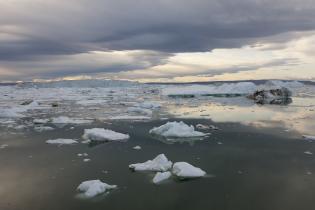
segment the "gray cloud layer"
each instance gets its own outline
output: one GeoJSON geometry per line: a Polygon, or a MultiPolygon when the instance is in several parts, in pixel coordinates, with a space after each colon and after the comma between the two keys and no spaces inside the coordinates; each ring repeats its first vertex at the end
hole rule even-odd
{"type": "MultiPolygon", "coordinates": [[[[231,48],[253,43],[260,38],[277,34],[293,31],[315,30],[315,5],[313,0],[194,0],[157,0],[153,1],[143,0],[132,1],[124,0],[69,0],[65,1],[57,0],[0,0],[0,65],[12,67],[12,62],[27,60],[40,62],[43,56],[52,56],[75,55],[92,51],[131,50],[142,50],[157,51],[169,53],[184,52],[196,52],[207,51],[217,48],[231,48]]],[[[108,71],[124,71],[123,67],[108,69],[108,71]]],[[[99,65],[94,71],[101,71],[99,65]]],[[[166,53],[161,53],[164,60],[166,53]]],[[[91,71],[95,68],[91,65],[91,71]]],[[[83,72],[82,68],[77,72],[83,72]]]]}

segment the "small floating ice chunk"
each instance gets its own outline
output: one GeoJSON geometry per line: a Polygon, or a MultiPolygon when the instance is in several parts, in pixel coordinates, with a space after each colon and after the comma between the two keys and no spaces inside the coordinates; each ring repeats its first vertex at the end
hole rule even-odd
{"type": "Polygon", "coordinates": [[[161,104],[157,103],[159,102],[154,102],[146,101],[148,102],[144,102],[140,104],[139,103],[139,107],[145,108],[148,109],[156,109],[161,107],[161,104]]]}
{"type": "Polygon", "coordinates": [[[10,145],[5,144],[1,144],[3,145],[0,145],[0,149],[4,149],[10,145]]]}
{"type": "Polygon", "coordinates": [[[93,122],[93,120],[87,119],[74,118],[70,118],[66,116],[60,116],[58,117],[52,118],[51,122],[54,124],[88,124],[93,122]]]}
{"type": "Polygon", "coordinates": [[[172,173],[181,178],[195,178],[202,177],[206,175],[206,172],[199,168],[195,167],[190,164],[186,162],[175,162],[173,166],[172,173]]]}
{"type": "Polygon", "coordinates": [[[152,113],[152,111],[151,110],[139,107],[130,107],[126,110],[129,112],[142,114],[147,115],[151,115],[152,113]]]}
{"type": "Polygon", "coordinates": [[[165,180],[169,179],[171,176],[172,175],[171,172],[167,171],[168,172],[157,172],[153,179],[153,183],[156,184],[158,184],[164,181],[165,180]]]}
{"type": "Polygon", "coordinates": [[[309,151],[305,151],[304,154],[311,155],[313,155],[313,153],[309,151]]]}
{"type": "Polygon", "coordinates": [[[81,183],[76,189],[82,192],[86,198],[91,198],[103,193],[109,190],[117,188],[117,185],[109,185],[99,180],[89,180],[81,183]]]}
{"type": "Polygon", "coordinates": [[[141,150],[142,149],[141,146],[137,145],[138,146],[133,147],[133,149],[137,150],[141,150]]]}
{"type": "Polygon", "coordinates": [[[136,171],[163,171],[163,172],[168,170],[171,169],[172,165],[172,162],[168,160],[166,156],[164,154],[160,154],[152,160],[149,160],[143,163],[138,163],[129,165],[129,169],[130,168],[136,171]]]}
{"type": "Polygon", "coordinates": [[[88,158],[86,158],[82,160],[84,161],[82,162],[90,162],[92,160],[88,158]]]}
{"type": "Polygon", "coordinates": [[[196,132],[194,126],[190,126],[181,121],[179,122],[174,121],[176,122],[168,122],[165,124],[159,127],[155,127],[152,129],[150,131],[151,134],[160,135],[166,137],[175,137],[179,138],[188,137],[203,137],[209,135],[209,134],[197,131],[196,132]]]}
{"type": "Polygon", "coordinates": [[[100,128],[94,128],[90,129],[85,129],[84,131],[84,135],[81,137],[86,140],[97,141],[116,141],[129,139],[130,136],[128,134],[124,134],[113,131],[108,129],[100,128]]]}
{"type": "Polygon", "coordinates": [[[10,109],[0,109],[0,118],[22,118],[26,116],[21,114],[19,114],[17,109],[12,108],[10,109]]]}
{"type": "Polygon", "coordinates": [[[54,128],[49,126],[38,126],[34,127],[34,130],[37,132],[50,131],[54,130],[54,128]]]}
{"type": "Polygon", "coordinates": [[[307,140],[314,141],[315,141],[315,136],[307,135],[303,135],[303,138],[307,140]]]}
{"type": "Polygon", "coordinates": [[[152,118],[148,116],[132,115],[119,115],[121,116],[116,116],[108,118],[111,120],[149,120],[152,118]]]}
{"type": "Polygon", "coordinates": [[[51,140],[47,140],[46,143],[51,144],[66,145],[74,144],[78,143],[77,140],[71,139],[66,139],[58,138],[60,139],[51,140]]]}

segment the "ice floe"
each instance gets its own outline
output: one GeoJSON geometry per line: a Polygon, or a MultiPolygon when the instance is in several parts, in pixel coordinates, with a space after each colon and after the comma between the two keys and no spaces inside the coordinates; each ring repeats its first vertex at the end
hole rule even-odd
{"type": "Polygon", "coordinates": [[[303,135],[303,138],[307,140],[314,141],[315,141],[315,136],[307,135],[303,135]]]}
{"type": "Polygon", "coordinates": [[[141,146],[137,145],[138,146],[133,147],[133,149],[137,150],[141,150],[142,149],[141,146]]]}
{"type": "Polygon", "coordinates": [[[304,154],[311,155],[312,155],[314,154],[310,151],[305,151],[304,154]]]}
{"type": "Polygon", "coordinates": [[[161,172],[168,171],[172,166],[172,162],[168,160],[166,156],[164,154],[160,154],[152,160],[149,160],[143,163],[130,164],[129,167],[130,168],[136,171],[163,171],[161,172]]]}
{"type": "Polygon", "coordinates": [[[93,122],[93,120],[89,119],[72,118],[70,118],[66,116],[58,116],[60,117],[55,117],[51,119],[51,122],[54,124],[88,124],[93,122]]]}
{"type": "Polygon", "coordinates": [[[187,85],[167,87],[162,90],[162,95],[172,96],[176,97],[177,96],[183,96],[181,97],[190,96],[192,97],[197,96],[234,96],[245,95],[250,93],[256,90],[257,86],[253,83],[251,82],[242,82],[238,83],[225,83],[217,85],[187,85]]]}
{"type": "Polygon", "coordinates": [[[109,190],[116,189],[117,187],[117,185],[110,185],[103,182],[99,180],[89,180],[81,183],[77,188],[77,190],[81,191],[86,198],[91,198],[104,193],[105,192],[109,190]]]}
{"type": "Polygon", "coordinates": [[[201,169],[194,166],[186,162],[177,162],[173,164],[172,172],[173,174],[180,178],[195,178],[202,177],[206,175],[206,172],[201,169]]]}
{"type": "Polygon", "coordinates": [[[120,116],[109,117],[110,120],[149,120],[152,118],[148,116],[132,115],[118,115],[120,116]]]}
{"type": "Polygon", "coordinates": [[[51,120],[47,119],[34,119],[33,122],[35,124],[45,124],[49,122],[51,120]]]}
{"type": "Polygon", "coordinates": [[[155,127],[149,131],[152,134],[161,136],[166,137],[186,138],[193,137],[203,137],[209,135],[208,133],[198,132],[200,131],[195,131],[195,129],[193,125],[188,125],[181,121],[179,122],[174,121],[176,122],[168,122],[165,124],[159,127],[155,127]]]}
{"type": "Polygon", "coordinates": [[[82,138],[86,140],[95,141],[118,141],[125,140],[129,139],[130,136],[128,134],[124,134],[113,131],[108,129],[100,128],[94,128],[90,129],[85,129],[82,138]]]}
{"type": "Polygon", "coordinates": [[[50,131],[54,130],[54,128],[49,126],[35,126],[34,129],[37,133],[38,132],[50,131]]]}
{"type": "Polygon", "coordinates": [[[172,173],[168,171],[164,172],[157,172],[152,181],[153,181],[154,184],[158,184],[168,179],[172,176],[172,173]]]}
{"type": "Polygon", "coordinates": [[[69,145],[78,143],[78,141],[74,139],[68,139],[58,138],[60,139],[48,140],[45,142],[49,144],[66,145],[69,145]]]}

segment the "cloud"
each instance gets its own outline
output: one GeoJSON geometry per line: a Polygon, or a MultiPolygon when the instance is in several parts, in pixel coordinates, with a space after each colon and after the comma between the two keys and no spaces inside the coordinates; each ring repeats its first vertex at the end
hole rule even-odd
{"type": "MultiPolygon", "coordinates": [[[[174,54],[197,52],[208,52],[214,49],[223,49],[240,48],[247,45],[263,44],[266,50],[285,48],[284,44],[301,35],[293,33],[315,30],[315,5],[313,0],[217,0],[210,1],[206,0],[157,0],[153,1],[143,0],[134,1],[120,0],[95,0],[91,1],[81,0],[0,0],[0,67],[15,71],[14,75],[28,75],[34,77],[72,74],[73,73],[118,72],[147,67],[143,64],[147,62],[149,66],[155,66],[165,62],[166,57],[170,57],[174,54]],[[99,56],[92,52],[101,52],[105,54],[120,51],[137,52],[141,51],[141,55],[134,56],[142,61],[127,64],[114,62],[112,66],[105,62],[90,62],[92,54],[97,60],[99,56]],[[267,43],[273,43],[268,48],[267,43]]],[[[120,56],[110,59],[121,60],[120,56]]]]}

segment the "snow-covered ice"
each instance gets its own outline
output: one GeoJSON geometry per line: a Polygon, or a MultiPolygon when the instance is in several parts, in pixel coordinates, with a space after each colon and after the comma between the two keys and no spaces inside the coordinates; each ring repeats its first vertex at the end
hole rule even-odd
{"type": "Polygon", "coordinates": [[[78,143],[78,141],[74,139],[68,139],[58,138],[60,139],[48,140],[45,142],[49,144],[66,145],[74,144],[78,143]]]}
{"type": "Polygon", "coordinates": [[[85,129],[84,131],[84,135],[81,137],[86,140],[97,141],[116,141],[129,139],[130,136],[128,134],[124,134],[113,131],[108,129],[100,128],[94,128],[90,129],[85,129]]]}
{"type": "Polygon", "coordinates": [[[165,172],[157,172],[153,179],[153,183],[156,184],[158,184],[170,178],[172,174],[171,172],[167,171],[165,172]]]}
{"type": "Polygon", "coordinates": [[[186,162],[177,162],[173,164],[172,172],[173,174],[180,178],[195,178],[202,177],[206,175],[206,172],[201,169],[194,166],[186,162]]]}
{"type": "Polygon", "coordinates": [[[86,198],[91,198],[103,193],[109,190],[116,189],[117,187],[117,185],[110,185],[103,182],[99,180],[89,180],[81,183],[76,189],[82,192],[86,198]]]}
{"type": "Polygon", "coordinates": [[[188,125],[181,121],[179,122],[174,121],[176,122],[168,122],[165,124],[159,127],[155,127],[149,131],[151,132],[149,133],[166,137],[187,138],[192,137],[203,137],[208,135],[207,133],[199,132],[200,131],[195,131],[195,129],[193,125],[188,125]]]}
{"type": "Polygon", "coordinates": [[[166,156],[164,154],[160,154],[152,160],[149,160],[143,163],[138,163],[129,165],[129,169],[130,168],[136,171],[163,171],[161,172],[168,171],[172,166],[172,162],[168,160],[166,156]]]}

